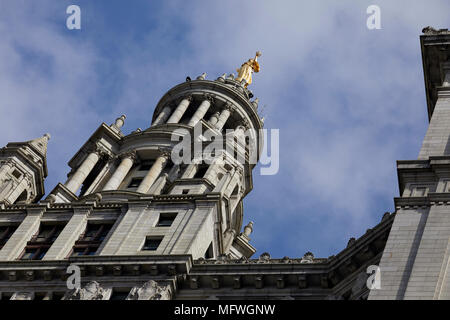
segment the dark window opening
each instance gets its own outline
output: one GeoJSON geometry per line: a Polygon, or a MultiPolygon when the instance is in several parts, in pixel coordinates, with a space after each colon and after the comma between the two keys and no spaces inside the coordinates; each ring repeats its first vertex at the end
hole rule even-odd
{"type": "Polygon", "coordinates": [[[162,240],[162,238],[147,238],[142,249],[142,250],[149,251],[156,251],[158,248],[162,240]]]}
{"type": "Polygon", "coordinates": [[[28,196],[28,191],[26,190],[24,190],[16,200],[14,203],[17,204],[26,203],[28,196]]]}
{"type": "Polygon", "coordinates": [[[145,162],[141,164],[138,170],[141,171],[146,171],[150,170],[153,165],[154,162],[152,161],[150,162],[145,162]]]}
{"type": "Polygon", "coordinates": [[[0,226],[0,250],[4,246],[13,234],[17,228],[17,226],[0,226]]]}
{"type": "Polygon", "coordinates": [[[107,236],[113,225],[111,221],[110,223],[88,223],[84,233],[80,235],[80,237],[75,243],[71,256],[82,256],[95,255],[98,249],[103,241],[107,236]]]}
{"type": "Polygon", "coordinates": [[[198,107],[200,103],[196,101],[192,100],[194,101],[191,101],[188,107],[184,113],[182,117],[179,122],[179,123],[184,124],[188,124],[188,123],[194,114],[198,107]]]}
{"type": "Polygon", "coordinates": [[[27,248],[21,258],[21,260],[42,260],[42,259],[48,251],[49,247],[38,247],[34,248],[27,248]]]}
{"type": "Polygon", "coordinates": [[[139,187],[140,183],[142,182],[143,178],[133,178],[129,184],[127,188],[135,188],[139,187]]]}
{"type": "Polygon", "coordinates": [[[18,170],[14,170],[12,173],[12,174],[16,179],[20,179],[21,175],[21,174],[18,170]]]}
{"type": "Polygon", "coordinates": [[[47,294],[48,293],[42,292],[37,292],[39,293],[35,293],[34,298],[34,300],[44,300],[46,298],[47,294]]]}
{"type": "Polygon", "coordinates": [[[28,241],[24,251],[19,260],[40,260],[44,257],[48,250],[57,238],[63,229],[65,225],[58,224],[52,225],[41,224],[38,233],[29,241],[28,241]]]}
{"type": "Polygon", "coordinates": [[[177,215],[177,213],[160,213],[159,219],[157,225],[157,227],[170,227],[175,219],[177,215]]]}
{"type": "Polygon", "coordinates": [[[39,230],[39,233],[34,237],[33,237],[31,241],[37,242],[41,242],[52,243],[54,242],[61,232],[64,226],[62,225],[42,225],[39,230]]]}
{"type": "Polygon", "coordinates": [[[183,195],[185,195],[189,193],[189,189],[183,189],[182,192],[183,195]]]}
{"type": "Polygon", "coordinates": [[[163,174],[166,173],[168,174],[173,168],[176,165],[171,161],[173,160],[169,159],[162,172],[163,174]]]}
{"type": "Polygon", "coordinates": [[[101,171],[107,163],[108,159],[106,155],[99,160],[89,174],[84,181],[80,191],[79,196],[80,196],[84,195],[101,171]]]}
{"type": "Polygon", "coordinates": [[[52,300],[62,300],[63,296],[64,298],[65,293],[63,292],[53,292],[52,295],[52,300]]]}
{"type": "Polygon", "coordinates": [[[214,258],[214,255],[212,241],[205,253],[204,258],[206,259],[210,259],[214,258]]]}
{"type": "Polygon", "coordinates": [[[203,178],[203,177],[206,173],[209,167],[207,164],[199,164],[196,172],[193,178],[203,178]]]}
{"type": "Polygon", "coordinates": [[[0,300],[10,300],[13,294],[14,293],[3,293],[1,294],[1,298],[0,300]]]}
{"type": "Polygon", "coordinates": [[[125,291],[121,289],[120,291],[116,291],[114,288],[113,291],[111,295],[110,300],[126,300],[126,298],[128,297],[129,291],[132,289],[128,289],[125,291]]]}

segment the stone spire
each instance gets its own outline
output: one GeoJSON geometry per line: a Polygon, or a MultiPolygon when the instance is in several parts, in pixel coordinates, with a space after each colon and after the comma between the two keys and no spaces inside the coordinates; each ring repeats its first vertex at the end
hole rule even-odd
{"type": "Polygon", "coordinates": [[[34,139],[28,142],[33,148],[43,156],[46,157],[47,149],[47,144],[51,137],[50,134],[47,133],[42,136],[42,137],[34,139]]]}

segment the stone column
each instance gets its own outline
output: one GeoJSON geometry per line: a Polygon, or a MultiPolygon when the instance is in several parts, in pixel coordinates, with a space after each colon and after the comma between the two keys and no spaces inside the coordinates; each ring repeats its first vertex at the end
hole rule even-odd
{"type": "Polygon", "coordinates": [[[116,190],[120,185],[130,170],[136,158],[136,153],[137,152],[133,151],[132,152],[128,152],[122,155],[121,156],[122,160],[120,164],[115,171],[103,189],[103,191],[110,190],[116,190]]]}
{"type": "Polygon", "coordinates": [[[208,95],[206,95],[205,98],[200,105],[190,120],[188,124],[190,126],[195,126],[198,121],[203,118],[207,111],[211,105],[213,101],[212,102],[212,97],[208,95]]]}
{"type": "Polygon", "coordinates": [[[208,122],[214,127],[217,122],[218,122],[220,114],[221,113],[217,112],[211,116],[208,122]]]}
{"type": "Polygon", "coordinates": [[[172,108],[170,106],[166,106],[159,114],[155,120],[152,124],[152,126],[156,126],[157,125],[162,124],[167,120],[170,115],[170,113],[172,108]]]}
{"type": "Polygon", "coordinates": [[[73,175],[68,179],[65,185],[71,192],[75,194],[96,164],[100,158],[98,149],[89,154],[73,175]]]}
{"type": "Polygon", "coordinates": [[[189,105],[192,100],[192,96],[188,96],[182,100],[173,113],[168,120],[167,123],[178,123],[182,117],[189,105]]]}
{"type": "Polygon", "coordinates": [[[166,164],[169,157],[169,152],[165,152],[157,158],[151,168],[146,175],[136,191],[142,193],[147,193],[152,185],[158,177],[162,171],[166,164]]]}
{"type": "Polygon", "coordinates": [[[233,107],[231,104],[227,104],[223,110],[222,111],[216,124],[215,123],[215,128],[219,131],[221,131],[226,122],[230,116],[234,108],[233,107]]]}

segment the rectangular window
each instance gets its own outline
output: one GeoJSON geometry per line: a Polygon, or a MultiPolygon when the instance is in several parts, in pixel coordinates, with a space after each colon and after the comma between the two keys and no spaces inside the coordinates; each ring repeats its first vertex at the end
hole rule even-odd
{"type": "Polygon", "coordinates": [[[71,256],[80,256],[95,255],[99,247],[110,231],[113,225],[113,222],[109,222],[107,223],[88,223],[85,231],[75,243],[71,256]]]}
{"type": "Polygon", "coordinates": [[[147,238],[142,249],[142,250],[149,251],[156,251],[158,248],[162,240],[162,238],[147,238]]]}
{"type": "Polygon", "coordinates": [[[157,225],[157,227],[170,227],[175,219],[177,215],[177,213],[174,213],[171,212],[167,213],[160,213],[159,219],[157,225]]]}
{"type": "Polygon", "coordinates": [[[95,255],[96,252],[98,248],[93,246],[79,246],[75,248],[74,248],[72,253],[71,255],[72,257],[77,256],[84,256],[95,255]]]}
{"type": "Polygon", "coordinates": [[[17,226],[0,226],[0,249],[4,246],[13,234],[17,228],[17,226]]]}
{"type": "Polygon", "coordinates": [[[189,189],[183,189],[182,192],[183,195],[185,195],[189,193],[189,189]]]}
{"type": "Polygon", "coordinates": [[[132,178],[131,182],[129,183],[128,188],[135,188],[139,187],[140,183],[142,182],[143,178],[132,178]]]}
{"type": "Polygon", "coordinates": [[[48,251],[49,247],[45,246],[38,246],[40,247],[27,248],[24,253],[20,259],[23,260],[42,260],[42,259],[48,251]]]}
{"type": "Polygon", "coordinates": [[[59,235],[61,232],[64,226],[60,225],[42,225],[39,230],[39,231],[38,235],[34,238],[34,241],[39,242],[49,242],[53,243],[59,235]]]}
{"type": "Polygon", "coordinates": [[[17,170],[14,170],[12,173],[12,175],[17,179],[21,179],[19,178],[23,175],[17,170]]]}
{"type": "Polygon", "coordinates": [[[29,241],[28,241],[23,254],[19,259],[22,260],[40,260],[44,257],[48,250],[57,238],[63,229],[65,225],[59,224],[41,224],[38,233],[29,241]]]}
{"type": "Polygon", "coordinates": [[[413,196],[416,197],[422,197],[426,195],[427,189],[426,187],[416,187],[413,191],[413,196]]]}

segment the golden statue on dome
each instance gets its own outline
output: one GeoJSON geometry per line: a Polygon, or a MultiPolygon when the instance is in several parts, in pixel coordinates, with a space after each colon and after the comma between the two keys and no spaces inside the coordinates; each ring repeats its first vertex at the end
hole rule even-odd
{"type": "Polygon", "coordinates": [[[245,87],[252,83],[252,73],[255,72],[259,72],[260,70],[260,66],[257,60],[257,58],[261,56],[263,54],[259,51],[257,51],[255,57],[248,60],[247,62],[243,63],[239,69],[237,69],[238,75],[236,79],[234,79],[240,82],[243,80],[246,82],[245,87]]]}

